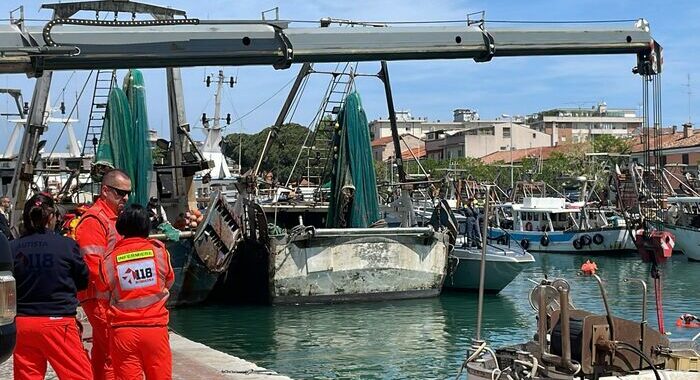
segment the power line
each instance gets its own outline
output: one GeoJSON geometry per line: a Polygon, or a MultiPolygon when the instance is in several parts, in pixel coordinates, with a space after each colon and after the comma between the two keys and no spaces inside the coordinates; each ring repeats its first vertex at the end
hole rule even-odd
{"type": "Polygon", "coordinates": [[[232,123],[234,123],[240,121],[244,119],[251,114],[268,102],[290,85],[295,79],[294,77],[291,79],[284,85],[278,90],[269,97],[259,104],[257,105],[249,111],[244,114],[240,117],[232,121],[232,123]]]}

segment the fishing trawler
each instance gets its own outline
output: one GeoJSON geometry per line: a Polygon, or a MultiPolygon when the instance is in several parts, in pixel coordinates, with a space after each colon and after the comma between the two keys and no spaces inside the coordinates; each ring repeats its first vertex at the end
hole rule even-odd
{"type": "MultiPolygon", "coordinates": [[[[288,22],[273,20],[242,22],[205,21],[185,17],[184,11],[129,1],[104,1],[48,4],[42,6],[55,12],[51,21],[40,27],[26,25],[25,21],[12,18],[12,25],[0,26],[0,73],[24,73],[37,79],[11,189],[16,209],[22,209],[36,164],[36,154],[42,131],[42,117],[54,70],[103,70],[109,74],[115,69],[167,67],[171,143],[167,146],[171,164],[156,169],[161,188],[159,201],[172,221],[183,211],[196,208],[192,183],[195,173],[210,166],[192,142],[184,112],[184,102],[179,67],[210,65],[270,65],[278,69],[289,68],[293,63],[470,58],[483,62],[501,56],[583,54],[636,54],[639,60],[637,72],[646,75],[660,72],[660,48],[651,37],[647,21],[639,20],[633,27],[587,30],[519,30],[486,28],[484,19],[458,26],[377,27],[373,24],[355,23],[355,28],[329,27],[335,23],[349,25],[347,20],[322,19],[318,28],[290,28],[288,22]],[[131,20],[102,21],[98,16],[83,20],[73,17],[78,11],[95,11],[133,16],[131,20]],[[141,19],[144,15],[154,15],[154,19],[141,19]]],[[[270,248],[267,221],[261,208],[252,200],[239,196],[231,208],[214,196],[209,206],[210,211],[196,230],[178,234],[178,238],[192,239],[193,251],[188,251],[186,263],[196,262],[215,276],[218,270],[227,268],[233,255],[244,251],[245,243],[252,242],[270,248]]],[[[305,245],[313,246],[313,238],[297,244],[291,239],[275,252],[273,272],[284,263],[294,262],[303,280],[308,266],[305,245]]],[[[441,247],[446,245],[442,231],[410,230],[412,240],[424,246],[435,246],[439,257],[447,257],[441,247]]],[[[98,143],[101,126],[94,130],[88,125],[87,139],[98,143]]],[[[257,167],[252,177],[241,179],[242,187],[256,187],[257,167]]],[[[366,247],[359,243],[355,248],[362,263],[366,263],[366,247]]],[[[401,172],[401,154],[396,154],[394,160],[401,172]]],[[[309,295],[307,284],[302,282],[301,295],[309,295]]],[[[318,227],[313,236],[329,237],[318,227]]],[[[384,85],[388,88],[388,73],[383,69],[384,85]]],[[[327,274],[339,263],[326,265],[327,274]]],[[[400,153],[399,141],[394,139],[395,150],[400,153]]],[[[432,253],[432,248],[428,252],[414,248],[411,252],[432,253]]],[[[331,246],[334,240],[328,239],[323,246],[331,246]]],[[[395,120],[391,103],[389,116],[395,120]]],[[[435,268],[440,267],[440,259],[435,259],[435,268]]],[[[379,234],[378,240],[392,238],[379,234]]],[[[255,194],[244,189],[239,194],[255,194]]],[[[93,101],[93,107],[105,103],[93,101]]],[[[406,244],[393,239],[393,244],[406,244]]],[[[441,275],[433,276],[439,283],[441,275]]]]}
{"type": "Polygon", "coordinates": [[[522,204],[504,204],[499,206],[502,210],[497,214],[496,227],[490,230],[490,238],[504,241],[515,239],[525,249],[532,252],[604,254],[622,254],[636,252],[634,242],[623,218],[606,214],[604,209],[587,207],[583,202],[568,204],[564,198],[536,197],[526,197],[522,204]],[[503,215],[510,215],[511,230],[503,228],[503,215]]]}
{"type": "MultiPolygon", "coordinates": [[[[302,152],[326,152],[313,158],[322,170],[313,170],[317,184],[315,193],[323,194],[326,181],[330,183],[327,202],[304,202],[304,191],[287,198],[288,202],[281,202],[278,196],[269,204],[261,203],[261,207],[280,230],[269,236],[270,246],[269,297],[271,303],[319,303],[432,297],[440,294],[445,277],[447,260],[447,233],[432,227],[389,227],[380,222],[377,189],[372,164],[372,158],[366,117],[358,94],[353,91],[353,72],[347,71],[332,76],[327,96],[335,96],[339,101],[331,102],[327,99],[321,107],[329,110],[321,114],[313,136],[308,137],[302,152]]],[[[298,84],[313,68],[304,64],[297,78],[298,84]]],[[[269,139],[255,168],[260,168],[269,146],[269,139]]],[[[284,108],[274,125],[281,127],[286,113],[284,108]]],[[[297,95],[293,87],[286,104],[290,104],[297,95]]],[[[386,64],[381,66],[387,82],[386,64]]],[[[310,182],[307,169],[307,177],[297,183],[310,182]]]]}

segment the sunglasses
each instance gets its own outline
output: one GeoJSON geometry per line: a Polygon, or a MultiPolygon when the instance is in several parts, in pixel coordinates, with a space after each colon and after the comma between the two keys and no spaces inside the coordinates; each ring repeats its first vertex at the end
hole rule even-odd
{"type": "Polygon", "coordinates": [[[123,190],[109,185],[105,185],[115,192],[115,194],[116,194],[121,197],[124,197],[130,194],[131,192],[131,190],[123,190]]]}

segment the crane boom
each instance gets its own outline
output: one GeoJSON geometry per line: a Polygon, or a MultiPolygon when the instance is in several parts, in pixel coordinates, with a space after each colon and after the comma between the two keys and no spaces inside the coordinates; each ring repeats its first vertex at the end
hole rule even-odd
{"type": "Polygon", "coordinates": [[[632,26],[607,29],[488,29],[472,26],[433,26],[348,28],[342,27],[290,28],[286,22],[248,21],[206,21],[195,19],[177,19],[142,21],[104,21],[73,19],[54,19],[42,27],[6,25],[0,27],[0,73],[26,73],[31,76],[39,76],[44,70],[105,69],[201,66],[206,65],[272,65],[277,68],[286,68],[295,63],[359,61],[444,59],[470,58],[485,62],[493,57],[586,54],[636,54],[653,74],[661,71],[660,48],[651,35],[646,21],[640,20],[632,26]]]}

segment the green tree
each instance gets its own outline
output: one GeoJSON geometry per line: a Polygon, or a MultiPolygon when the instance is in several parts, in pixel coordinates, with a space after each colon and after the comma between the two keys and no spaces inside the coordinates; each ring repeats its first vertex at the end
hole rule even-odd
{"type": "Polygon", "coordinates": [[[626,154],[630,153],[632,145],[632,141],[630,139],[618,138],[614,136],[605,134],[603,135],[595,136],[592,140],[592,147],[594,152],[599,153],[611,153],[626,154]]]}
{"type": "MultiPolygon", "coordinates": [[[[276,180],[283,183],[287,180],[309,129],[294,122],[280,127],[271,145],[268,153],[261,164],[261,171],[272,171],[276,180]]],[[[224,139],[223,150],[224,155],[238,162],[240,148],[241,154],[241,167],[243,172],[253,168],[256,164],[269,133],[272,127],[268,127],[255,134],[247,134],[235,133],[227,135],[224,139]]],[[[299,166],[296,171],[297,175],[301,169],[299,166]]]]}

